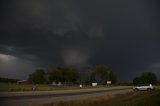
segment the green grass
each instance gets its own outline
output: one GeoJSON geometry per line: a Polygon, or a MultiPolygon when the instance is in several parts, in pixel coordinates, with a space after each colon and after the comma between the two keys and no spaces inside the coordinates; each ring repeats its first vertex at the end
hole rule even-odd
{"type": "Polygon", "coordinates": [[[140,92],[142,91],[138,92],[132,92],[124,94],[117,95],[114,97],[102,96],[104,97],[94,97],[86,99],[75,100],[65,101],[61,101],[52,103],[36,105],[31,105],[34,106],[160,106],[160,90],[155,90],[157,91],[146,92],[148,91],[140,92]]]}
{"type": "MultiPolygon", "coordinates": [[[[10,92],[21,91],[31,91],[34,85],[20,85],[16,84],[2,83],[4,84],[0,84],[0,92],[9,92],[12,91],[10,92]]],[[[47,85],[36,85],[38,86],[37,89],[38,90],[48,90],[52,89],[52,87],[47,85]]]]}
{"type": "MultiPolygon", "coordinates": [[[[27,85],[29,84],[23,85],[21,85],[9,83],[0,83],[0,92],[11,92],[26,91],[32,91],[32,88],[35,86],[31,84],[27,85]]],[[[39,84],[35,85],[38,87],[36,87],[37,89],[35,90],[40,91],[46,91],[61,90],[69,90],[76,89],[80,89],[78,85],[70,86],[63,86],[59,87],[57,86],[53,86],[49,84],[39,84]]],[[[88,85],[89,86],[83,86],[83,89],[92,88],[109,87],[105,85],[100,85],[96,87],[92,87],[88,85]]]]}
{"type": "Polygon", "coordinates": [[[111,104],[111,106],[160,106],[160,91],[154,91],[150,92],[144,91],[146,92],[136,92],[125,95],[120,96],[120,98],[117,98],[114,102],[108,103],[111,104]]]}
{"type": "MultiPolygon", "coordinates": [[[[11,92],[26,91],[32,91],[32,88],[36,85],[28,84],[21,85],[15,84],[0,84],[0,92],[11,92]]],[[[36,87],[36,91],[46,91],[59,90],[63,90],[72,89],[70,88],[75,89],[79,89],[79,87],[77,86],[61,86],[61,87],[49,85],[50,84],[37,84],[36,87]]]]}

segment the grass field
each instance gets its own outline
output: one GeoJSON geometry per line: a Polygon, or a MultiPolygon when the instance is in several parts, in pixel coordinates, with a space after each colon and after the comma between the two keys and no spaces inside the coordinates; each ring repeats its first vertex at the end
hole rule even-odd
{"type": "Polygon", "coordinates": [[[99,98],[95,97],[94,97],[86,99],[77,100],[63,101],[51,103],[46,104],[34,105],[31,106],[160,106],[160,90],[156,90],[154,91],[149,92],[145,91],[132,92],[125,94],[120,94],[115,96],[107,97],[109,96],[97,97],[99,98]]]}
{"type": "MultiPolygon", "coordinates": [[[[0,84],[0,92],[9,92],[24,91],[32,91],[32,88],[36,85],[29,84],[28,86],[27,84],[25,85],[11,84],[0,84]]],[[[56,90],[67,89],[71,89],[71,87],[67,86],[61,86],[61,87],[49,85],[50,84],[37,84],[36,86],[36,90],[39,91],[47,91],[56,90]]],[[[76,86],[72,86],[72,89],[77,89],[80,87],[76,86]]]]}
{"type": "MultiPolygon", "coordinates": [[[[28,84],[24,85],[13,84],[5,83],[0,83],[0,92],[11,92],[26,91],[32,91],[32,88],[36,85],[29,84],[31,85],[26,85],[28,84]]],[[[81,88],[77,85],[71,86],[59,86],[61,87],[57,86],[53,86],[49,84],[37,84],[36,86],[36,90],[39,91],[47,91],[60,90],[64,90],[75,89],[79,89],[81,88]]],[[[84,86],[83,85],[83,89],[88,88],[98,88],[103,87],[107,87],[109,86],[103,85],[99,85],[96,87],[92,87],[88,85],[84,86]]]]}

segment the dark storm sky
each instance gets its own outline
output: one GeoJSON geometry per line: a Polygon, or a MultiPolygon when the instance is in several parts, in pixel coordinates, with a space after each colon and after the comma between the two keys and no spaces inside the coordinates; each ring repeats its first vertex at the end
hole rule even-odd
{"type": "Polygon", "coordinates": [[[116,72],[120,80],[130,80],[135,76],[147,71],[151,71],[156,73],[159,78],[160,76],[160,4],[159,0],[1,0],[0,9],[1,14],[0,21],[0,76],[14,78],[27,78],[27,75],[32,72],[36,68],[41,67],[45,67],[49,65],[62,66],[66,66],[87,67],[94,66],[98,64],[106,64],[116,72]]]}

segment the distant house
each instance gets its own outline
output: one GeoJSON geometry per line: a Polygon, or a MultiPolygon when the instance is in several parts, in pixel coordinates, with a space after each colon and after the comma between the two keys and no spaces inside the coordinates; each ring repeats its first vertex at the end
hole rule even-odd
{"type": "Polygon", "coordinates": [[[28,80],[21,80],[17,81],[17,84],[30,84],[32,83],[28,80]]]}
{"type": "Polygon", "coordinates": [[[92,83],[92,85],[93,87],[98,85],[98,83],[92,83]]]}

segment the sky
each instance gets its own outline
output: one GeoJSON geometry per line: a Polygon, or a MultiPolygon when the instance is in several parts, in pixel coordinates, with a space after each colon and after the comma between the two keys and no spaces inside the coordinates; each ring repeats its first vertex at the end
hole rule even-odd
{"type": "Polygon", "coordinates": [[[57,66],[75,67],[80,68],[93,67],[99,64],[104,64],[111,68],[117,75],[119,80],[131,80],[136,76],[141,74],[141,73],[150,71],[156,73],[160,79],[160,4],[160,0],[1,0],[0,12],[1,16],[0,19],[0,76],[3,77],[24,79],[37,68],[46,67],[50,65],[57,66]]]}

